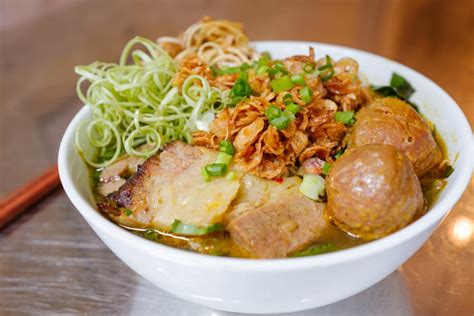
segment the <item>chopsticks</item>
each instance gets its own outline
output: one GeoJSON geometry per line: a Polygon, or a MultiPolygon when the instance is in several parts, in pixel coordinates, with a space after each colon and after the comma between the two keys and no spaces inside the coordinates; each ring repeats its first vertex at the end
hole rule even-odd
{"type": "Polygon", "coordinates": [[[0,229],[8,223],[26,210],[31,206],[38,202],[47,195],[59,187],[60,182],[57,164],[37,177],[0,200],[0,229]]]}

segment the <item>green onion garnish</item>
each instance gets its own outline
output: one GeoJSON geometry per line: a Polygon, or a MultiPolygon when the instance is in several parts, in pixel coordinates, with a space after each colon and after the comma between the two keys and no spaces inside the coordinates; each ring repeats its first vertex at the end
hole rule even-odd
{"type": "Polygon", "coordinates": [[[336,112],[334,117],[336,121],[341,122],[347,125],[352,125],[355,121],[354,112],[352,111],[340,111],[336,112]]]}
{"type": "Polygon", "coordinates": [[[293,99],[291,94],[289,93],[288,93],[284,95],[282,99],[284,104],[286,104],[290,102],[293,102],[293,99]]]}
{"type": "Polygon", "coordinates": [[[218,164],[223,164],[228,165],[231,161],[233,157],[233,156],[228,154],[224,152],[219,152],[219,153],[216,159],[215,163],[218,164]]]}
{"type": "Polygon", "coordinates": [[[276,118],[280,116],[281,116],[282,112],[279,108],[272,104],[270,105],[269,105],[265,111],[265,115],[269,121],[276,118]]]}
{"type": "Polygon", "coordinates": [[[305,87],[300,90],[300,96],[301,100],[302,100],[306,103],[310,103],[312,101],[313,93],[311,89],[308,88],[310,87],[305,87]]]}
{"type": "Polygon", "coordinates": [[[220,152],[226,153],[229,155],[233,156],[235,153],[235,149],[232,143],[228,140],[224,140],[220,142],[219,147],[220,152]]]}
{"type": "Polygon", "coordinates": [[[326,55],[326,64],[319,67],[318,68],[318,69],[320,72],[319,76],[323,82],[327,81],[331,79],[335,73],[334,68],[332,64],[331,59],[329,55],[326,55]]]}
{"type": "Polygon", "coordinates": [[[334,244],[330,243],[324,243],[326,244],[315,245],[308,248],[293,255],[291,256],[294,257],[300,257],[311,256],[335,251],[337,248],[334,244]]]}
{"type": "Polygon", "coordinates": [[[280,78],[272,80],[270,83],[271,87],[272,87],[273,91],[277,93],[285,91],[292,89],[294,85],[289,76],[285,75],[280,78]]]}
{"type": "Polygon", "coordinates": [[[226,175],[226,180],[227,180],[231,181],[236,179],[237,178],[237,174],[235,172],[231,171],[226,175]]]}
{"type": "Polygon", "coordinates": [[[345,148],[340,148],[339,150],[335,152],[334,157],[334,159],[338,159],[345,151],[345,148]]]}
{"type": "Polygon", "coordinates": [[[325,191],[325,181],[321,176],[313,174],[305,174],[303,177],[303,181],[300,186],[299,188],[300,192],[304,194],[306,196],[314,200],[318,200],[319,196],[323,196],[325,191]]]}
{"type": "Polygon", "coordinates": [[[176,234],[196,236],[203,235],[211,233],[220,231],[224,231],[224,225],[219,223],[211,225],[212,226],[204,227],[197,226],[190,224],[186,224],[181,221],[177,219],[175,219],[171,227],[171,232],[176,234]]]}
{"type": "Polygon", "coordinates": [[[325,162],[324,163],[322,169],[322,174],[327,175],[328,175],[329,171],[331,167],[331,165],[329,163],[325,162]]]}
{"type": "Polygon", "coordinates": [[[264,65],[262,66],[260,66],[257,71],[257,75],[260,75],[268,72],[269,68],[268,66],[264,65]]]}
{"type": "Polygon", "coordinates": [[[280,116],[269,120],[269,123],[273,126],[279,130],[286,129],[291,119],[288,116],[284,115],[280,115],[280,116]]]}
{"type": "Polygon", "coordinates": [[[285,108],[285,110],[286,110],[294,114],[298,113],[300,110],[301,109],[300,106],[294,103],[288,103],[285,108]]]}
{"type": "Polygon", "coordinates": [[[206,182],[210,182],[211,179],[210,176],[205,167],[204,166],[201,170],[201,176],[202,176],[204,181],[206,182]]]}
{"type": "Polygon", "coordinates": [[[126,216],[130,216],[132,214],[132,210],[131,210],[127,208],[126,208],[124,212],[126,216]]]}
{"type": "Polygon", "coordinates": [[[246,79],[244,78],[239,78],[235,83],[233,87],[232,88],[230,93],[232,97],[249,97],[252,93],[250,85],[246,79]]]}
{"type": "Polygon", "coordinates": [[[291,81],[295,84],[301,85],[305,85],[305,80],[304,76],[300,74],[295,74],[297,75],[292,75],[291,77],[291,81]]]}
{"type": "Polygon", "coordinates": [[[208,164],[205,168],[205,169],[209,175],[214,176],[223,176],[227,171],[227,164],[219,163],[211,163],[213,164],[208,164]]]}
{"type": "Polygon", "coordinates": [[[310,62],[306,62],[303,66],[303,71],[307,73],[311,73],[315,68],[315,64],[310,62]]]}

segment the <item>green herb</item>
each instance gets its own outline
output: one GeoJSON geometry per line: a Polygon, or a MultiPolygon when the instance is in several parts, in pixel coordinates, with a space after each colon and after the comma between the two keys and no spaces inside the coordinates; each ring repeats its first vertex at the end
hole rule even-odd
{"type": "Polygon", "coordinates": [[[211,179],[209,173],[208,173],[206,168],[204,166],[201,170],[201,176],[202,176],[204,181],[207,182],[209,182],[211,179]]]}
{"type": "Polygon", "coordinates": [[[230,93],[231,97],[249,97],[252,93],[250,85],[247,79],[240,77],[242,78],[237,79],[232,88],[230,93]]]}
{"type": "Polygon", "coordinates": [[[291,94],[289,93],[288,93],[284,95],[282,99],[284,104],[286,104],[294,101],[293,100],[293,99],[291,94]]]}
{"type": "Polygon", "coordinates": [[[331,167],[331,164],[330,164],[326,162],[325,161],[322,168],[322,172],[324,175],[328,175],[329,171],[331,167]]]}
{"type": "Polygon", "coordinates": [[[215,163],[219,164],[223,164],[228,165],[231,161],[233,157],[233,156],[228,154],[224,152],[219,152],[219,153],[216,159],[215,163]]]}
{"type": "Polygon", "coordinates": [[[226,176],[226,180],[227,180],[231,181],[236,179],[237,178],[237,174],[234,172],[233,171],[229,172],[226,176]]]}
{"type": "Polygon", "coordinates": [[[235,149],[232,143],[228,140],[224,140],[220,142],[219,147],[220,152],[223,152],[228,154],[229,155],[233,156],[235,153],[235,149]]]}
{"type": "Polygon", "coordinates": [[[300,106],[294,103],[290,103],[286,105],[285,110],[286,110],[294,114],[298,113],[300,110],[301,109],[300,106]]]}
{"type": "Polygon", "coordinates": [[[205,169],[209,175],[214,176],[223,176],[227,171],[227,164],[219,163],[211,163],[213,164],[208,164],[205,168],[205,169]]]}
{"type": "Polygon", "coordinates": [[[292,89],[294,85],[289,76],[285,75],[280,78],[272,80],[270,83],[271,87],[272,87],[273,91],[277,93],[285,91],[292,89]]]}
{"type": "Polygon", "coordinates": [[[262,66],[260,66],[257,71],[257,75],[261,75],[262,74],[267,73],[270,68],[268,66],[264,65],[262,66]]]}
{"type": "Polygon", "coordinates": [[[336,112],[334,117],[336,121],[341,122],[347,125],[352,125],[355,121],[354,111],[339,111],[337,112],[336,112]]]}
{"type": "Polygon", "coordinates": [[[334,159],[338,159],[345,151],[345,148],[340,148],[334,155],[334,159]]]}
{"type": "Polygon", "coordinates": [[[320,71],[319,75],[322,81],[325,82],[329,80],[333,77],[335,73],[330,56],[328,55],[326,55],[326,64],[319,67],[318,68],[319,72],[320,71]]]}
{"type": "Polygon", "coordinates": [[[403,77],[396,73],[393,73],[392,76],[390,83],[390,86],[395,89],[398,95],[407,100],[408,100],[415,91],[415,90],[407,80],[403,77]]]}
{"type": "Polygon", "coordinates": [[[291,81],[295,84],[301,85],[305,85],[305,79],[303,75],[300,74],[296,74],[291,76],[291,81]]]}
{"type": "Polygon", "coordinates": [[[302,100],[307,104],[311,102],[312,100],[313,94],[312,90],[308,87],[305,87],[300,90],[300,96],[301,100],[302,100]]]}
{"type": "Polygon", "coordinates": [[[265,115],[269,121],[276,118],[280,116],[281,116],[282,112],[279,108],[272,104],[270,105],[269,105],[265,111],[265,115]]]}
{"type": "Polygon", "coordinates": [[[224,225],[219,223],[211,225],[212,226],[204,227],[197,226],[190,224],[186,224],[181,221],[177,219],[175,219],[171,227],[171,232],[176,234],[198,236],[208,234],[220,231],[224,231],[224,225]]]}
{"type": "Polygon", "coordinates": [[[145,237],[147,239],[154,241],[156,241],[158,236],[157,232],[153,230],[147,230],[143,233],[143,237],[145,237]]]}
{"type": "Polygon", "coordinates": [[[212,75],[214,78],[218,76],[219,72],[219,70],[215,64],[213,65],[211,65],[210,68],[212,72],[212,75]]]}
{"type": "Polygon", "coordinates": [[[307,63],[304,63],[303,67],[303,71],[307,73],[312,73],[315,68],[315,64],[310,62],[305,62],[307,63]]]}
{"type": "Polygon", "coordinates": [[[319,196],[323,196],[325,191],[325,180],[321,176],[313,174],[305,174],[303,177],[303,182],[300,184],[299,191],[309,198],[314,200],[318,200],[319,196]]]}
{"type": "Polygon", "coordinates": [[[132,215],[132,210],[131,210],[127,208],[126,208],[124,212],[126,216],[128,216],[132,215]]]}
{"type": "Polygon", "coordinates": [[[447,165],[445,170],[444,177],[447,178],[453,173],[455,169],[450,165],[447,165]]]}
{"type": "Polygon", "coordinates": [[[301,257],[310,256],[331,252],[332,252],[338,249],[337,248],[334,244],[330,243],[324,243],[326,244],[315,245],[308,248],[293,255],[291,256],[294,257],[301,257]]]}
{"type": "Polygon", "coordinates": [[[290,118],[285,115],[280,115],[280,116],[269,120],[269,123],[273,126],[279,130],[285,129],[287,128],[290,121],[290,118]]]}
{"type": "Polygon", "coordinates": [[[251,67],[249,64],[245,63],[241,65],[236,67],[229,67],[221,69],[218,70],[218,74],[221,75],[228,74],[232,74],[244,72],[251,68],[251,67]]]}
{"type": "Polygon", "coordinates": [[[372,90],[381,95],[387,97],[396,97],[407,102],[418,112],[419,110],[417,105],[409,100],[412,94],[416,91],[406,79],[400,75],[396,73],[392,73],[392,75],[389,86],[372,86],[372,90]]]}

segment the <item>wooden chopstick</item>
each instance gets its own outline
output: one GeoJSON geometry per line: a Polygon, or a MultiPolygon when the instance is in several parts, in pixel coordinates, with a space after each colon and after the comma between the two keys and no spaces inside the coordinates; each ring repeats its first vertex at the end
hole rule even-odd
{"type": "Polygon", "coordinates": [[[60,182],[57,164],[55,165],[36,178],[24,185],[0,200],[0,229],[30,207],[39,201],[54,190],[59,187],[60,182]]]}

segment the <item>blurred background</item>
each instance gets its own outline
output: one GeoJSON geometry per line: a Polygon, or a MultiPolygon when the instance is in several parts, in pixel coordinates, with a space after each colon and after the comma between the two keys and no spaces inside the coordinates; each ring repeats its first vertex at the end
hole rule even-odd
{"type": "MultiPolygon", "coordinates": [[[[139,35],[154,39],[163,35],[176,35],[205,15],[241,21],[251,40],[300,40],[330,43],[366,50],[398,61],[428,76],[447,91],[460,105],[474,127],[474,0],[435,1],[431,0],[285,0],[193,0],[0,0],[0,163],[1,169],[0,196],[4,195],[55,163],[60,139],[67,124],[82,105],[76,96],[74,66],[98,60],[117,61],[122,48],[132,37],[139,35]]],[[[63,191],[61,189],[0,233],[0,311],[13,312],[53,311],[62,312],[108,312],[123,313],[155,311],[158,306],[186,316],[193,307],[196,315],[209,312],[163,293],[138,277],[107,250],[74,210],[63,191]]],[[[466,299],[474,290],[474,250],[472,235],[474,224],[474,180],[454,210],[425,247],[397,272],[374,287],[352,298],[319,310],[323,313],[374,314],[452,314],[465,315],[474,311],[474,301],[466,299]],[[383,304],[373,304],[374,299],[383,304]]]]}

